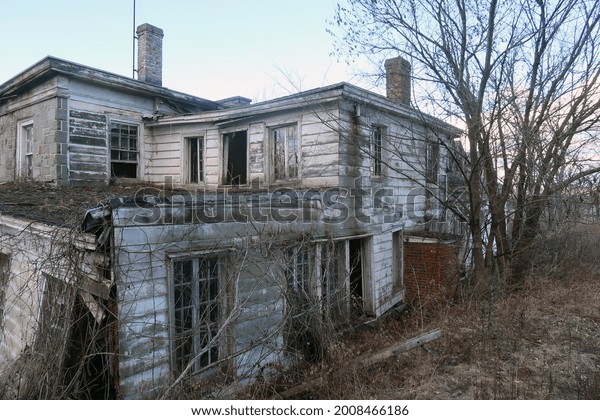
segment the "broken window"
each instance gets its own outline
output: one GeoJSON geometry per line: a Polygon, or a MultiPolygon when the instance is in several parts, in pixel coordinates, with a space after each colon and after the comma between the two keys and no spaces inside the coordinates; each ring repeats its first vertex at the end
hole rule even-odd
{"type": "Polygon", "coordinates": [[[72,299],[74,299],[74,292],[72,286],[55,277],[44,275],[45,283],[44,298],[40,315],[40,323],[37,338],[37,343],[42,349],[47,351],[51,349],[55,352],[64,345],[68,331],[68,327],[71,320],[72,299]]]}
{"type": "Polygon", "coordinates": [[[439,166],[439,143],[431,141],[427,143],[426,156],[426,177],[427,181],[435,183],[437,182],[439,166]]]}
{"type": "Polygon", "coordinates": [[[226,185],[245,185],[247,182],[247,130],[223,134],[223,183],[226,185]]]}
{"type": "Polygon", "coordinates": [[[18,133],[19,138],[18,141],[18,152],[17,175],[22,178],[24,177],[31,178],[33,177],[33,148],[34,138],[33,121],[29,120],[20,123],[18,133]]]}
{"type": "Polygon", "coordinates": [[[187,181],[190,183],[199,183],[204,182],[204,137],[195,137],[193,138],[186,138],[187,156],[187,181]]]}
{"type": "Polygon", "coordinates": [[[372,125],[371,142],[371,174],[374,176],[382,176],[382,144],[384,133],[385,128],[381,126],[372,125]]]}
{"type": "Polygon", "coordinates": [[[118,123],[113,123],[111,126],[110,138],[111,156],[111,177],[137,178],[138,154],[138,126],[134,125],[118,123]]]}
{"type": "Polygon", "coordinates": [[[48,375],[44,375],[47,387],[53,383],[57,385],[62,382],[61,373],[65,360],[65,351],[70,338],[70,329],[73,320],[72,315],[73,304],[75,300],[76,290],[74,286],[58,278],[44,274],[45,283],[42,302],[39,314],[39,322],[36,332],[35,349],[38,354],[44,355],[44,364],[48,375]]]}
{"type": "Polygon", "coordinates": [[[219,300],[220,281],[219,279],[220,265],[217,257],[203,257],[189,260],[173,261],[173,292],[174,366],[177,373],[182,373],[191,362],[192,366],[190,373],[195,372],[216,362],[219,358],[219,346],[217,335],[219,328],[220,307],[219,300]]]}
{"type": "Polygon", "coordinates": [[[299,172],[299,145],[297,124],[293,124],[276,128],[271,130],[271,134],[273,151],[273,174],[275,180],[282,180],[297,179],[299,172]]]}

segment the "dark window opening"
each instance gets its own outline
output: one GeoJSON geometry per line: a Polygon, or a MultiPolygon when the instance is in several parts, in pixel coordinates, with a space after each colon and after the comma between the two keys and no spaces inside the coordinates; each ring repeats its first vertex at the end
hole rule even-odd
{"type": "Polygon", "coordinates": [[[247,130],[223,134],[223,160],[224,170],[223,179],[225,185],[245,185],[247,182],[247,130]]]}
{"type": "MultiPolygon", "coordinates": [[[[66,346],[64,374],[64,383],[69,385],[69,396],[75,399],[115,399],[118,395],[118,359],[115,348],[116,344],[117,326],[115,316],[108,311],[106,316],[99,322],[79,295],[76,295],[72,311],[72,317],[69,321],[71,330],[70,336],[66,346]]],[[[103,302],[110,306],[115,299],[115,292],[113,287],[110,300],[103,302]]]]}
{"type": "Polygon", "coordinates": [[[372,175],[377,176],[382,176],[382,151],[383,127],[379,126],[372,126],[371,152],[371,171],[372,175]]]}
{"type": "Polygon", "coordinates": [[[350,274],[350,291],[352,303],[352,313],[356,316],[360,316],[364,314],[363,301],[363,279],[362,256],[362,239],[353,239],[349,241],[349,252],[350,274]]]}
{"type": "Polygon", "coordinates": [[[392,269],[394,282],[393,285],[393,291],[395,292],[399,291],[403,289],[403,231],[397,231],[392,233],[393,247],[392,245],[393,254],[392,269]]]}
{"type": "Polygon", "coordinates": [[[438,181],[439,161],[439,144],[432,142],[427,143],[426,168],[426,179],[430,182],[436,183],[438,181]]]}
{"type": "Polygon", "coordinates": [[[315,249],[311,247],[300,247],[286,250],[287,263],[285,275],[288,283],[287,304],[287,330],[284,337],[287,348],[302,354],[308,362],[317,362],[323,359],[325,349],[322,344],[320,335],[318,307],[313,283],[311,277],[313,272],[315,249]]]}

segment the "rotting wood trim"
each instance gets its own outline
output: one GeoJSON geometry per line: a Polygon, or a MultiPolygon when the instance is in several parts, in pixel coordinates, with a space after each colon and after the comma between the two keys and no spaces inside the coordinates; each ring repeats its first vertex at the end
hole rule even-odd
{"type": "Polygon", "coordinates": [[[62,241],[66,244],[70,241],[75,248],[79,250],[83,250],[96,251],[96,239],[94,235],[76,231],[72,229],[50,225],[43,222],[26,219],[15,216],[5,214],[0,211],[0,224],[16,230],[22,232],[26,231],[32,234],[40,236],[49,239],[62,241]],[[56,236],[60,234],[64,236],[56,236]]]}
{"type": "Polygon", "coordinates": [[[82,290],[79,290],[79,295],[81,299],[88,309],[98,324],[100,324],[105,317],[106,316],[106,312],[102,306],[93,298],[92,294],[82,290]]]}
{"type": "Polygon", "coordinates": [[[436,329],[422,335],[410,339],[400,344],[390,346],[385,349],[363,359],[359,362],[363,366],[369,366],[412,349],[418,347],[435,340],[441,337],[442,334],[440,329],[436,329]]]}

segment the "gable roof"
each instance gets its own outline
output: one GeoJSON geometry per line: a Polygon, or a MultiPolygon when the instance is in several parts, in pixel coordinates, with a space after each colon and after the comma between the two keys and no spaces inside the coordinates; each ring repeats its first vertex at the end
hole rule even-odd
{"type": "Polygon", "coordinates": [[[222,104],[206,99],[190,95],[130,78],[51,56],[47,56],[4,83],[0,85],[0,102],[9,99],[55,75],[59,74],[105,86],[118,90],[140,95],[152,96],[175,102],[195,111],[215,110],[225,108],[222,104]]]}

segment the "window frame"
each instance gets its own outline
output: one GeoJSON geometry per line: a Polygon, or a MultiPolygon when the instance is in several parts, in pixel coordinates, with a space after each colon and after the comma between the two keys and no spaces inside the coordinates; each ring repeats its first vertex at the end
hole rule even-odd
{"type": "Polygon", "coordinates": [[[17,178],[26,178],[33,179],[33,155],[34,157],[33,149],[35,141],[33,119],[30,118],[17,123],[17,148],[16,153],[17,157],[16,172],[17,178]],[[26,138],[25,133],[25,129],[30,134],[30,138],[26,138]],[[27,149],[29,145],[30,150],[27,149]]]}
{"type": "Polygon", "coordinates": [[[392,293],[398,293],[404,289],[404,239],[403,230],[401,229],[392,232],[392,274],[393,278],[392,293]]]}
{"type": "Polygon", "coordinates": [[[437,183],[437,179],[439,174],[440,168],[440,144],[435,141],[427,141],[426,146],[425,174],[426,181],[433,183],[437,183]]]}
{"type": "Polygon", "coordinates": [[[378,124],[371,124],[370,147],[371,175],[374,177],[381,177],[383,174],[383,144],[387,134],[386,131],[386,126],[378,124]]]}
{"type": "Polygon", "coordinates": [[[184,137],[184,152],[183,179],[185,183],[194,184],[204,184],[206,181],[206,146],[205,135],[198,135],[196,136],[188,136],[184,137]],[[194,178],[193,162],[197,161],[198,163],[195,173],[195,181],[194,178]],[[196,156],[193,156],[192,144],[196,143],[196,156]]]}
{"type": "Polygon", "coordinates": [[[219,185],[229,187],[239,187],[248,185],[250,176],[250,158],[249,153],[250,149],[249,136],[249,127],[239,127],[241,128],[229,129],[220,131],[220,159],[221,165],[219,179],[219,185]],[[244,158],[245,172],[239,171],[240,175],[234,176],[229,174],[228,166],[232,161],[230,154],[231,144],[231,140],[235,141],[236,134],[244,132],[245,140],[245,154],[244,158]],[[239,183],[231,182],[236,178],[241,176],[245,179],[240,179],[239,183]]]}
{"type": "Polygon", "coordinates": [[[308,246],[303,246],[293,247],[285,249],[285,255],[287,259],[288,263],[285,268],[285,278],[289,293],[298,298],[304,300],[308,303],[315,294],[313,278],[314,256],[315,250],[314,246],[308,246]],[[299,269],[300,264],[302,268],[299,269]]]}
{"type": "Polygon", "coordinates": [[[222,337],[217,337],[222,326],[222,319],[225,308],[225,302],[223,290],[223,264],[219,255],[211,254],[204,254],[183,258],[173,258],[170,263],[171,279],[169,287],[170,298],[169,303],[171,320],[170,324],[171,364],[172,371],[178,375],[182,373],[191,361],[195,359],[192,369],[187,373],[192,375],[222,360],[224,351],[222,343],[222,337]],[[177,302],[178,290],[178,273],[177,264],[188,264],[191,269],[189,281],[181,281],[182,286],[189,285],[190,305],[179,307],[177,302]],[[192,312],[191,327],[186,329],[185,320],[182,320],[183,324],[178,325],[178,312],[182,312],[187,306],[192,312]],[[208,320],[200,314],[203,305],[216,307],[216,313],[213,317],[212,309],[207,312],[208,320]],[[202,300],[202,292],[208,292],[208,300],[202,300]],[[185,340],[191,340],[190,347],[185,349],[185,340]],[[203,344],[203,340],[208,336],[208,349],[203,344]],[[201,282],[207,282],[203,286],[201,282]],[[215,282],[214,286],[211,282],[215,282]]]}
{"type": "MultiPolygon", "coordinates": [[[[139,124],[129,121],[112,120],[108,122],[108,144],[109,170],[110,178],[115,178],[138,179],[140,171],[140,148],[141,128],[139,124]],[[119,146],[122,146],[121,130],[123,126],[128,127],[128,137],[130,128],[135,128],[135,149],[118,147],[117,149],[113,147],[113,129],[117,128],[119,131],[119,146]],[[135,176],[115,175],[114,164],[120,165],[135,165],[135,169],[131,173],[135,172],[135,176]],[[135,160],[131,159],[120,159],[121,155],[116,159],[112,158],[115,151],[121,153],[127,153],[129,158],[131,153],[135,155],[135,160]]],[[[128,143],[132,138],[128,138],[128,143]]]]}
{"type": "Polygon", "coordinates": [[[298,122],[270,126],[268,131],[269,147],[269,153],[270,157],[269,162],[271,167],[270,174],[271,180],[276,183],[295,182],[300,180],[302,171],[301,164],[302,149],[300,131],[300,126],[298,122]],[[278,175],[277,154],[277,141],[275,137],[277,132],[285,128],[285,137],[283,141],[284,146],[283,153],[284,160],[283,165],[283,175],[278,175]],[[295,175],[290,174],[290,148],[289,139],[291,138],[288,130],[293,127],[297,136],[295,137],[296,147],[296,154],[295,152],[296,164],[295,175]]]}
{"type": "Polygon", "coordinates": [[[349,301],[347,297],[348,287],[345,280],[346,276],[346,240],[337,240],[335,241],[327,241],[319,243],[318,250],[318,259],[320,272],[318,278],[318,294],[321,302],[323,317],[327,319],[339,321],[344,319],[349,301]]]}

